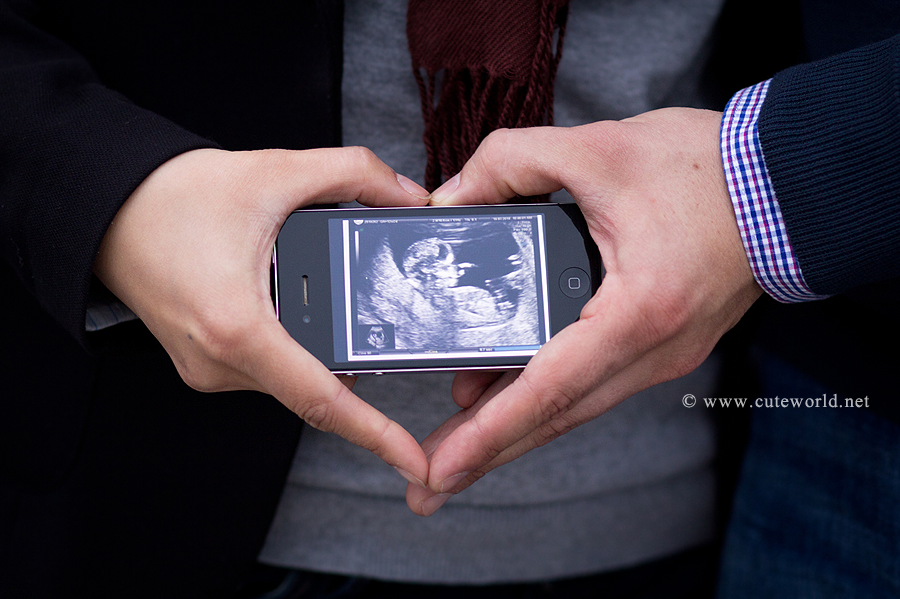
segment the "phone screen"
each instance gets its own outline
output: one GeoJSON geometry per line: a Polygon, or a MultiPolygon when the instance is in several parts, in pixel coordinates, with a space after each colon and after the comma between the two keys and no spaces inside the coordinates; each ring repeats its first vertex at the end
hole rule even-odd
{"type": "Polygon", "coordinates": [[[423,216],[398,216],[381,214],[367,218],[330,218],[328,222],[334,358],[337,363],[356,363],[363,367],[368,362],[531,356],[551,338],[548,304],[545,215],[539,213],[477,214],[461,216],[445,214],[423,216]]]}

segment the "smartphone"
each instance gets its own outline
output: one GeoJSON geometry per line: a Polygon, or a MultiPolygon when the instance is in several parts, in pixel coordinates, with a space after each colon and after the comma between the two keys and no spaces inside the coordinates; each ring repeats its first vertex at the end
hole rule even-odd
{"type": "Polygon", "coordinates": [[[581,309],[600,285],[600,256],[576,204],[506,204],[489,206],[300,210],[290,214],[278,236],[274,256],[274,295],[278,317],[290,335],[335,373],[352,374],[521,367],[557,332],[578,319],[581,309]]]}

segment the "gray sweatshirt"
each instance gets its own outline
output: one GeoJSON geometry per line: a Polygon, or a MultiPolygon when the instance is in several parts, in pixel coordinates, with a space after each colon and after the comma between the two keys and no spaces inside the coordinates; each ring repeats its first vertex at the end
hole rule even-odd
{"type": "MultiPolygon", "coordinates": [[[[714,430],[704,410],[684,408],[683,395],[710,396],[719,369],[713,357],[692,374],[637,394],[601,417],[491,473],[454,498],[428,519],[414,515],[405,504],[406,481],[378,458],[332,434],[305,427],[289,478],[260,560],[269,564],[406,582],[464,584],[535,581],[596,573],[658,558],[710,540],[714,531],[714,430]]],[[[693,104],[697,69],[722,0],[573,0],[556,88],[556,125],[569,126],[605,119],[619,119],[665,105],[693,104]]],[[[418,91],[412,75],[405,34],[405,3],[394,0],[346,0],[343,106],[344,145],[366,145],[397,171],[422,183],[425,161],[418,91]]],[[[457,409],[450,396],[450,374],[364,376],[353,390],[421,440],[457,409]]]]}

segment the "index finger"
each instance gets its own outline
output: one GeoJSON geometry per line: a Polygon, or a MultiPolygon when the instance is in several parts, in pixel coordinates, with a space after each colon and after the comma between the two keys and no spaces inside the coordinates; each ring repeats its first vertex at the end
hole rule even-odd
{"type": "Polygon", "coordinates": [[[416,440],[401,426],[351,392],[335,375],[292,339],[278,322],[269,325],[265,334],[260,334],[254,344],[252,362],[247,365],[248,372],[261,386],[313,427],[336,434],[372,452],[409,479],[410,474],[420,485],[427,479],[428,465],[424,452],[416,440]]]}
{"type": "Polygon", "coordinates": [[[492,132],[481,144],[459,173],[433,192],[431,199],[432,205],[476,204],[491,204],[502,203],[516,196],[531,196],[547,194],[560,190],[563,186],[560,174],[569,157],[568,130],[554,127],[537,127],[525,129],[502,129],[492,132]]]}
{"type": "Polygon", "coordinates": [[[260,179],[255,184],[255,189],[259,190],[259,199],[264,200],[266,206],[276,205],[278,213],[284,216],[296,208],[310,204],[322,204],[357,201],[368,206],[419,206],[427,204],[430,197],[427,191],[408,178],[398,174],[368,149],[360,147],[344,147],[340,148],[322,148],[297,151],[268,150],[255,152],[264,167],[252,172],[260,179]]]}
{"type": "MultiPolygon", "coordinates": [[[[505,371],[491,370],[477,370],[475,371],[463,371],[457,372],[454,378],[451,389],[451,395],[455,403],[462,408],[469,408],[499,379],[506,374],[505,371]]],[[[515,376],[518,376],[520,370],[513,371],[515,376]]]]}

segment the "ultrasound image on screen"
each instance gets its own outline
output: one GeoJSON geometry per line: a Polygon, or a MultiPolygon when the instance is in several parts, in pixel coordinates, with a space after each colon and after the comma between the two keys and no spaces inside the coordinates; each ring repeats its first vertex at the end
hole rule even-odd
{"type": "Polygon", "coordinates": [[[462,218],[379,219],[346,221],[344,228],[348,273],[348,329],[357,331],[350,336],[352,357],[392,354],[441,357],[455,353],[494,351],[534,351],[547,340],[542,273],[536,254],[542,246],[541,217],[533,215],[510,217],[478,216],[462,218]]]}

